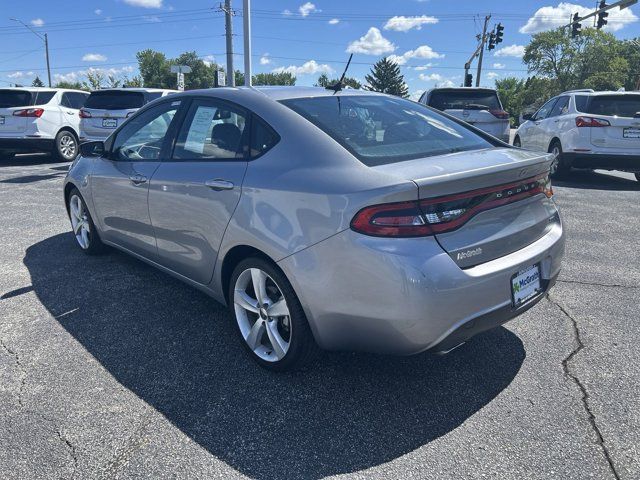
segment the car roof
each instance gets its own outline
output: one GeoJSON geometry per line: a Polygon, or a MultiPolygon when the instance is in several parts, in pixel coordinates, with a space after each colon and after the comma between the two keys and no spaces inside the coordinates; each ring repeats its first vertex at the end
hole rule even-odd
{"type": "Polygon", "coordinates": [[[496,92],[496,89],[485,87],[436,87],[429,90],[429,92],[440,91],[483,91],[496,92]]]}
{"type": "Polygon", "coordinates": [[[50,87],[36,87],[26,86],[24,87],[1,87],[0,90],[14,90],[18,91],[41,92],[48,92],[52,91],[59,92],[57,91],[66,92],[76,92],[80,93],[89,94],[89,92],[82,90],[62,88],[50,87]]]}
{"type": "Polygon", "coordinates": [[[151,93],[158,92],[176,92],[179,90],[167,89],[154,88],[134,87],[130,88],[126,87],[114,87],[112,88],[103,88],[91,91],[91,93],[97,92],[114,91],[121,91],[144,92],[151,93]]]}

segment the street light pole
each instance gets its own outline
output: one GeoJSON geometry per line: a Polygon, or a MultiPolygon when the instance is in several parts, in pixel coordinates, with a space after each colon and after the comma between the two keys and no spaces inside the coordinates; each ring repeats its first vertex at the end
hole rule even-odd
{"type": "Polygon", "coordinates": [[[252,77],[251,54],[251,30],[250,7],[250,0],[244,0],[243,7],[243,22],[244,44],[244,64],[245,86],[251,86],[252,77]]]}
{"type": "Polygon", "coordinates": [[[20,20],[15,18],[10,18],[10,20],[15,21],[21,24],[26,28],[33,33],[44,42],[45,46],[46,59],[48,79],[48,86],[51,87],[51,79],[50,64],[49,55],[48,40],[48,36],[45,32],[44,37],[40,34],[31,28],[31,27],[20,20]]]}

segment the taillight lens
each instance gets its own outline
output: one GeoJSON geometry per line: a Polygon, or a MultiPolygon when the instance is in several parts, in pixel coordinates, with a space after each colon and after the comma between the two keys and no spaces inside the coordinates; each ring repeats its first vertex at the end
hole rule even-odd
{"type": "Polygon", "coordinates": [[[360,210],[354,217],[351,223],[352,230],[371,236],[392,237],[420,237],[456,230],[479,212],[511,203],[539,194],[544,194],[550,198],[554,194],[547,174],[527,179],[517,183],[496,186],[444,197],[415,201],[391,203],[371,206],[360,210]]]}
{"type": "Polygon", "coordinates": [[[23,117],[34,117],[38,118],[41,117],[44,112],[44,109],[40,108],[32,108],[28,109],[24,109],[15,111],[13,113],[14,116],[23,117]]]}
{"type": "Polygon", "coordinates": [[[610,122],[604,119],[594,118],[595,117],[577,116],[575,122],[577,127],[603,127],[610,126],[610,122]]]}
{"type": "Polygon", "coordinates": [[[90,118],[92,117],[91,113],[85,110],[80,110],[79,113],[79,117],[82,118],[90,118]]]}
{"type": "Polygon", "coordinates": [[[503,110],[499,109],[490,109],[489,112],[494,116],[497,118],[502,119],[508,119],[509,117],[509,113],[503,110]]]}

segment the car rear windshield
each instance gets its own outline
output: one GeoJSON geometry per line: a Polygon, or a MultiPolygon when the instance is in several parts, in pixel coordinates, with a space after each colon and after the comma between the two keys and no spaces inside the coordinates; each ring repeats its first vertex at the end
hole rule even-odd
{"type": "Polygon", "coordinates": [[[496,92],[484,90],[436,90],[431,93],[428,104],[433,107],[439,110],[456,109],[499,110],[501,106],[496,92]]]}
{"type": "Polygon", "coordinates": [[[576,109],[581,112],[597,115],[628,117],[633,117],[636,113],[640,113],[640,95],[629,94],[623,95],[612,95],[576,96],[576,109]]]}
{"type": "Polygon", "coordinates": [[[144,104],[144,94],[140,92],[112,91],[99,91],[91,93],[84,106],[85,108],[94,109],[117,110],[122,110],[138,108],[142,107],[144,104]]]}
{"type": "Polygon", "coordinates": [[[309,98],[284,99],[280,102],[317,126],[348,150],[363,163],[369,166],[387,164],[412,159],[476,149],[489,148],[493,145],[467,128],[420,104],[403,99],[383,96],[364,95],[343,96],[337,95],[309,98]]]}
{"type": "Polygon", "coordinates": [[[31,105],[32,96],[31,92],[27,91],[13,90],[0,90],[0,108],[27,106],[31,105]]]}

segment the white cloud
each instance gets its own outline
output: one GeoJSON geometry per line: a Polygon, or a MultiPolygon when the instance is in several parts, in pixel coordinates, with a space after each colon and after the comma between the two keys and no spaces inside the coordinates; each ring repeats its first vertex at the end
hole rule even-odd
{"type": "Polygon", "coordinates": [[[502,69],[506,68],[506,65],[501,63],[493,63],[493,68],[496,69],[502,69]]]}
{"type": "MultiPolygon", "coordinates": [[[[556,7],[550,6],[546,6],[537,10],[533,16],[529,18],[525,25],[519,28],[519,32],[525,34],[531,34],[560,27],[569,23],[569,19],[576,11],[581,17],[593,12],[594,9],[566,2],[561,2],[556,7]]],[[[638,21],[638,17],[632,12],[630,8],[622,9],[616,8],[608,11],[609,15],[607,19],[608,23],[603,29],[613,31],[621,30],[625,25],[638,21]]],[[[592,19],[589,19],[582,24],[585,27],[592,25],[592,19]]]]}
{"type": "Polygon", "coordinates": [[[495,79],[500,76],[498,73],[494,72],[488,72],[486,76],[488,77],[486,78],[493,79],[491,80],[495,79]]]}
{"type": "Polygon", "coordinates": [[[38,18],[31,20],[31,22],[30,22],[33,26],[40,27],[44,25],[44,20],[40,18],[38,18]]]}
{"type": "Polygon", "coordinates": [[[288,16],[292,15],[292,12],[288,9],[284,9],[286,10],[283,10],[282,14],[286,16],[288,16]]]}
{"type": "Polygon", "coordinates": [[[279,67],[273,70],[273,73],[281,73],[285,72],[290,73],[297,76],[300,75],[320,73],[333,73],[334,71],[329,65],[325,64],[318,64],[315,60],[311,60],[306,62],[301,66],[297,66],[279,67]]]}
{"type": "Polygon", "coordinates": [[[105,55],[97,53],[87,53],[82,57],[82,61],[89,62],[103,62],[107,60],[107,58],[105,55]]]}
{"type": "Polygon", "coordinates": [[[428,69],[434,66],[436,64],[431,63],[427,63],[427,64],[419,66],[413,67],[415,71],[423,71],[428,69]]]}
{"type": "Polygon", "coordinates": [[[338,24],[341,21],[337,18],[333,18],[329,20],[328,23],[332,25],[338,24]]]}
{"type": "Polygon", "coordinates": [[[416,101],[418,101],[422,95],[425,91],[426,90],[421,89],[413,91],[410,95],[410,99],[416,101]]]}
{"type": "Polygon", "coordinates": [[[394,44],[387,39],[383,37],[379,29],[375,27],[371,27],[365,35],[354,41],[349,44],[346,51],[349,53],[358,53],[370,55],[380,55],[392,52],[397,48],[394,44]]]}
{"type": "Polygon", "coordinates": [[[97,15],[100,15],[104,12],[100,9],[96,9],[95,11],[94,9],[94,13],[97,15]]]}
{"type": "Polygon", "coordinates": [[[454,82],[450,79],[443,76],[437,73],[430,74],[420,74],[419,76],[420,80],[426,81],[435,82],[437,86],[442,87],[453,87],[455,86],[454,82]]]}
{"type": "Polygon", "coordinates": [[[438,23],[438,19],[436,17],[423,15],[421,16],[414,16],[410,17],[400,16],[395,16],[389,19],[385,24],[383,28],[386,30],[390,30],[406,32],[414,28],[420,30],[424,24],[433,24],[438,23]]]}
{"type": "Polygon", "coordinates": [[[317,9],[317,8],[314,3],[309,2],[307,2],[302,5],[298,9],[300,13],[303,17],[305,17],[312,13],[321,11],[317,9]]]}
{"type": "Polygon", "coordinates": [[[162,8],[163,4],[163,0],[122,0],[126,3],[132,6],[140,7],[145,8],[162,8]]]}
{"type": "Polygon", "coordinates": [[[211,66],[214,62],[215,64],[215,56],[211,55],[207,55],[202,58],[203,62],[206,66],[211,66]]]}
{"type": "Polygon", "coordinates": [[[135,69],[133,66],[127,66],[120,68],[97,68],[91,67],[85,70],[72,71],[65,74],[56,73],[52,76],[55,83],[63,81],[72,82],[80,81],[86,78],[87,73],[94,73],[92,74],[100,73],[106,77],[111,76],[117,77],[121,75],[133,73],[135,69]]]}
{"type": "Polygon", "coordinates": [[[445,54],[440,54],[434,51],[429,45],[423,45],[418,47],[414,50],[410,50],[401,55],[390,55],[388,58],[399,65],[404,65],[410,59],[415,58],[428,59],[443,58],[445,54]]]}
{"type": "Polygon", "coordinates": [[[499,49],[494,52],[494,56],[499,57],[513,57],[520,58],[524,56],[525,47],[521,45],[512,44],[514,45],[507,46],[499,49]]]}
{"type": "Polygon", "coordinates": [[[16,71],[6,76],[9,78],[16,79],[20,79],[26,77],[30,77],[34,75],[34,71],[23,72],[25,71],[16,71]]]}
{"type": "Polygon", "coordinates": [[[269,53],[264,53],[261,57],[259,61],[261,65],[267,65],[272,63],[271,57],[270,59],[269,57],[269,53]]]}

